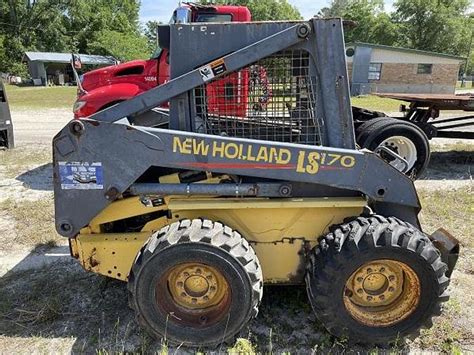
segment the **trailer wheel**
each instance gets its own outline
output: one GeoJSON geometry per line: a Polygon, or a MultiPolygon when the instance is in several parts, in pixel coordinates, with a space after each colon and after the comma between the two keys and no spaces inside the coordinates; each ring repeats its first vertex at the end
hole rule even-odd
{"type": "Polygon", "coordinates": [[[245,239],[237,232],[224,225],[206,220],[184,220],[165,227],[153,235],[137,257],[130,276],[128,286],[131,306],[136,312],[140,325],[157,338],[162,338],[173,343],[191,346],[215,346],[235,336],[257,313],[262,296],[263,280],[261,268],[255,252],[245,239]]]}
{"type": "Polygon", "coordinates": [[[409,122],[386,117],[381,117],[367,122],[361,125],[357,130],[357,143],[363,148],[376,151],[383,147],[387,148],[399,155],[406,160],[408,166],[399,160],[382,151],[380,154],[389,164],[402,171],[407,175],[414,179],[418,178],[425,170],[429,164],[430,154],[429,140],[425,133],[417,126],[409,122]]]}
{"type": "Polygon", "coordinates": [[[369,218],[358,218],[349,223],[343,224],[333,228],[331,232],[321,239],[319,245],[312,250],[308,263],[306,281],[309,299],[316,315],[330,333],[338,337],[347,337],[352,343],[385,344],[405,336],[416,334],[420,327],[431,327],[431,317],[440,314],[440,303],[448,298],[445,292],[450,280],[446,276],[447,266],[441,260],[440,254],[426,235],[414,227],[395,218],[373,216],[369,218]]]}

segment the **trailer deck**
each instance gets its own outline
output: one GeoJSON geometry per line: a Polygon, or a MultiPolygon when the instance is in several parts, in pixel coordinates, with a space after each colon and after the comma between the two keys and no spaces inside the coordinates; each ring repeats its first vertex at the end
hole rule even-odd
{"type": "Polygon", "coordinates": [[[453,111],[474,112],[474,94],[447,95],[439,94],[389,94],[377,94],[377,96],[394,99],[411,103],[408,108],[402,104],[401,109],[404,114],[404,119],[408,120],[425,128],[425,132],[432,138],[436,137],[443,138],[468,139],[474,139],[474,115],[439,119],[441,111],[453,111]]]}

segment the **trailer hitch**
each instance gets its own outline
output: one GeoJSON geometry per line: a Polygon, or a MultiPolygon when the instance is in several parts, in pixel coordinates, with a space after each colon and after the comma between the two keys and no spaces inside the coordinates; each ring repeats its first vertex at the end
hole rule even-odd
{"type": "Polygon", "coordinates": [[[447,264],[448,268],[446,275],[449,279],[450,278],[456,265],[459,255],[460,248],[459,241],[447,231],[444,228],[439,229],[430,236],[430,239],[433,243],[438,249],[441,253],[441,258],[443,262],[447,264]]]}

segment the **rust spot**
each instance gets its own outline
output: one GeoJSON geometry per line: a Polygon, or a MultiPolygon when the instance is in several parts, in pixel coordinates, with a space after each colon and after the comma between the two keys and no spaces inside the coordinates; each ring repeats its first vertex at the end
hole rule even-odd
{"type": "Polygon", "coordinates": [[[89,264],[91,268],[97,267],[99,264],[99,262],[95,259],[96,249],[94,248],[89,258],[89,264]]]}

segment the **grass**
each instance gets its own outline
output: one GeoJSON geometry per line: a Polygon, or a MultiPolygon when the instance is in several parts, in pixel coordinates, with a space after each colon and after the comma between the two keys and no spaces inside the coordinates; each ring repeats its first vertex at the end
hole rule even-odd
{"type": "Polygon", "coordinates": [[[72,110],[72,107],[75,101],[77,89],[76,87],[19,87],[12,85],[5,85],[10,107],[14,109],[61,109],[68,108],[72,110]]]}
{"type": "Polygon", "coordinates": [[[371,110],[380,111],[386,113],[394,112],[398,112],[400,105],[404,103],[404,102],[387,98],[382,98],[377,96],[370,95],[366,96],[355,97],[351,98],[352,105],[355,106],[371,110]]]}
{"type": "MultiPolygon", "coordinates": [[[[76,87],[19,87],[12,85],[7,85],[6,89],[10,105],[12,109],[34,109],[38,108],[45,109],[67,109],[72,108],[76,98],[76,87]]],[[[369,109],[386,112],[394,112],[398,111],[399,107],[402,102],[370,95],[368,96],[351,98],[353,105],[364,108],[369,109]]],[[[286,108],[281,104],[281,99],[277,98],[277,102],[276,106],[282,110],[286,108]]],[[[272,105],[269,109],[275,109],[272,105]]]]}
{"type": "Polygon", "coordinates": [[[0,150],[0,172],[8,178],[13,178],[26,171],[31,167],[45,164],[51,162],[51,149],[48,147],[36,147],[36,149],[31,149],[27,147],[20,147],[12,150],[0,150]]]}
{"type": "Polygon", "coordinates": [[[457,81],[456,88],[457,89],[469,89],[474,88],[474,82],[472,81],[466,81],[465,83],[465,87],[461,87],[462,83],[461,81],[457,81]]]}
{"type": "Polygon", "coordinates": [[[8,199],[0,203],[0,210],[12,218],[15,223],[13,230],[13,237],[8,240],[2,242],[1,249],[5,250],[12,246],[23,246],[28,247],[45,245],[49,247],[55,246],[64,241],[55,231],[53,200],[48,198],[48,199],[35,200],[31,201],[26,200],[20,201],[8,199]]]}
{"type": "Polygon", "coordinates": [[[472,227],[474,224],[474,192],[472,187],[467,187],[455,190],[439,190],[435,191],[419,189],[419,194],[423,208],[421,215],[421,223],[429,234],[441,227],[445,228],[457,238],[465,246],[474,247],[474,236],[472,233],[472,227]]]}
{"type": "Polygon", "coordinates": [[[441,351],[444,353],[453,354],[458,354],[462,353],[460,349],[460,344],[463,338],[470,337],[468,333],[458,328],[453,324],[456,318],[460,316],[462,309],[461,305],[456,299],[451,299],[443,306],[443,315],[435,320],[432,328],[422,330],[419,338],[420,346],[423,350],[427,349],[441,351]]]}

